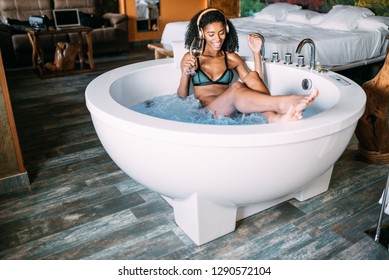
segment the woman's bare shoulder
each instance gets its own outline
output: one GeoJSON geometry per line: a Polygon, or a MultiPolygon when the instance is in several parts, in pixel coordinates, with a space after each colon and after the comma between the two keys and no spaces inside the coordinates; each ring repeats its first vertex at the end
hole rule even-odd
{"type": "Polygon", "coordinates": [[[182,57],[181,59],[181,63],[182,63],[190,58],[191,56],[190,52],[186,52],[182,57]]]}
{"type": "Polygon", "coordinates": [[[232,52],[225,52],[227,53],[228,61],[229,63],[234,64],[237,66],[240,64],[244,63],[243,62],[242,58],[236,53],[232,52]]]}
{"type": "Polygon", "coordinates": [[[227,55],[229,59],[241,59],[241,58],[237,53],[233,52],[226,52],[227,55]]]}

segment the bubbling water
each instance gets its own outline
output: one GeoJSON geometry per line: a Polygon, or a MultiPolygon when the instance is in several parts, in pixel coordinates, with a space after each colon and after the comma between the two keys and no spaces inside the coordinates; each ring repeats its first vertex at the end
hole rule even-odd
{"type": "MultiPolygon", "coordinates": [[[[176,94],[166,95],[158,96],[148,100],[140,102],[128,108],[132,110],[151,116],[174,121],[199,124],[220,125],[243,125],[264,124],[268,123],[265,117],[260,113],[256,113],[246,114],[238,113],[231,117],[226,117],[222,116],[217,118],[213,117],[213,112],[203,108],[198,100],[192,95],[186,98],[180,98],[176,94]]],[[[306,118],[316,114],[316,113],[310,106],[303,111],[303,117],[306,118]]]]}

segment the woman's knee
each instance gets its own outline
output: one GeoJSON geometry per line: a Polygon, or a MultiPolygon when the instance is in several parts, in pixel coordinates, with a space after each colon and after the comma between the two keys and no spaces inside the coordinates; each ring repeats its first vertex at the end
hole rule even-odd
{"type": "Polygon", "coordinates": [[[245,86],[239,81],[235,81],[237,82],[233,82],[230,86],[230,90],[233,92],[239,91],[239,90],[244,88],[245,86]]]}
{"type": "Polygon", "coordinates": [[[237,103],[240,97],[239,96],[246,90],[247,90],[246,86],[242,83],[238,81],[231,84],[229,89],[230,93],[230,97],[232,98],[232,103],[235,104],[237,103]]]}

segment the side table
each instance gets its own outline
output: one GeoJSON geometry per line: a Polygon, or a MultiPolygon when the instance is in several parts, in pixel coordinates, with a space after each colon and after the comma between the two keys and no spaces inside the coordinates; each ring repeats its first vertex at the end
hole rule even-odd
{"type": "MultiPolygon", "coordinates": [[[[86,33],[87,54],[89,65],[89,69],[92,70],[94,69],[93,51],[93,47],[91,35],[92,27],[87,27],[82,26],[80,27],[70,28],[66,28],[58,30],[57,29],[41,30],[35,30],[31,28],[27,28],[26,31],[32,47],[32,64],[33,68],[39,76],[43,77],[48,75],[48,74],[44,67],[45,63],[44,59],[43,52],[39,46],[39,36],[46,35],[66,34],[73,33],[77,33],[79,38],[79,42],[83,47],[83,33],[86,33]]],[[[69,71],[49,74],[49,76],[55,76],[67,74],[67,73],[76,71],[78,70],[72,70],[74,71],[69,71]]],[[[83,61],[80,61],[80,70],[84,69],[83,61]]]]}

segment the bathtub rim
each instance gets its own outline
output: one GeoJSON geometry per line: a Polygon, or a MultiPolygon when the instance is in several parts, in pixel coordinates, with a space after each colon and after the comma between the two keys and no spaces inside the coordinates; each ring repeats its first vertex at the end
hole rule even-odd
{"type": "MultiPolygon", "coordinates": [[[[337,73],[329,72],[340,76],[352,84],[347,87],[342,87],[331,81],[341,92],[338,102],[330,109],[310,118],[288,123],[249,125],[213,125],[185,123],[157,118],[133,111],[119,103],[111,96],[110,87],[115,81],[132,73],[146,70],[151,67],[166,67],[168,63],[172,68],[176,68],[173,59],[164,59],[141,62],[120,67],[101,74],[89,83],[85,91],[86,104],[94,120],[98,119],[127,133],[149,138],[156,138],[160,141],[197,145],[220,146],[241,146],[276,145],[309,140],[336,133],[352,125],[362,116],[365,107],[366,97],[362,88],[351,80],[337,73]],[[98,91],[100,94],[93,93],[98,91]]],[[[307,69],[298,69],[302,71],[312,72],[307,69]]]]}

